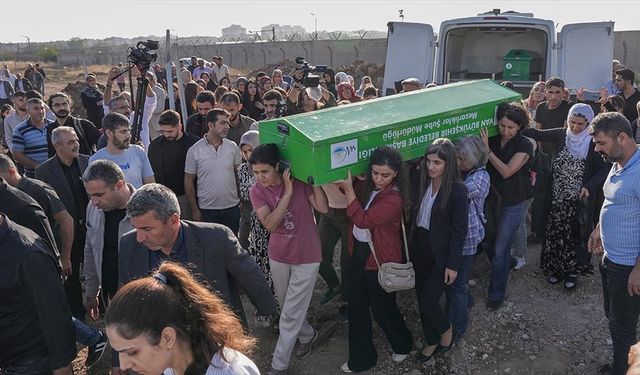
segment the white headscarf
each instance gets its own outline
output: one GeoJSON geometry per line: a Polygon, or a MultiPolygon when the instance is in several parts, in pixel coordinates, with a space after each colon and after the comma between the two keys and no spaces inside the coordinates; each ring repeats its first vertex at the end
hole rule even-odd
{"type": "Polygon", "coordinates": [[[567,119],[566,140],[566,145],[569,151],[575,158],[586,159],[591,141],[592,141],[592,137],[589,133],[589,126],[588,126],[594,117],[593,109],[588,105],[583,103],[579,103],[572,106],[569,111],[567,119]],[[573,117],[581,117],[587,121],[587,125],[581,133],[575,135],[570,128],[570,119],[573,117]]]}

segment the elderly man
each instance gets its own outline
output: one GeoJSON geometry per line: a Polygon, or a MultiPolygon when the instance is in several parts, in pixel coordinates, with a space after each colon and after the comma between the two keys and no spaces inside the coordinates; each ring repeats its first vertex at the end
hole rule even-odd
{"type": "Polygon", "coordinates": [[[402,93],[414,91],[419,90],[423,88],[423,86],[419,79],[415,78],[409,78],[402,81],[402,93]]]}
{"type": "Polygon", "coordinates": [[[623,115],[615,112],[607,112],[599,115],[592,121],[590,131],[597,152],[613,165],[605,181],[603,188],[605,198],[600,215],[600,221],[590,236],[588,243],[589,251],[597,254],[604,253],[600,266],[605,314],[608,318],[613,347],[613,364],[603,366],[600,370],[601,374],[624,375],[628,369],[627,358],[630,347],[637,342],[637,326],[640,314],[640,237],[637,229],[640,224],[640,152],[633,138],[629,122],[623,115]]]}
{"type": "Polygon", "coordinates": [[[119,264],[119,281],[121,285],[131,280],[147,275],[166,260],[193,266],[193,272],[202,276],[218,294],[239,316],[246,324],[246,319],[237,286],[241,286],[257,309],[258,316],[269,316],[276,312],[277,304],[261,270],[245,249],[241,248],[234,234],[225,226],[212,223],[200,223],[180,220],[180,208],[175,194],[168,188],[159,184],[150,184],[143,187],[134,193],[127,205],[127,214],[135,230],[124,235],[120,241],[119,264]]]}
{"type": "Polygon", "coordinates": [[[74,316],[83,321],[85,312],[82,295],[82,288],[80,282],[80,265],[83,261],[86,230],[85,223],[86,209],[88,202],[88,197],[81,178],[88,165],[89,156],[79,153],[80,146],[78,136],[72,127],[60,126],[53,130],[50,141],[55,149],[55,155],[45,162],[37,167],[35,173],[36,178],[50,185],[55,191],[73,219],[74,227],[74,233],[71,251],[71,272],[64,284],[66,294],[74,316]]]}

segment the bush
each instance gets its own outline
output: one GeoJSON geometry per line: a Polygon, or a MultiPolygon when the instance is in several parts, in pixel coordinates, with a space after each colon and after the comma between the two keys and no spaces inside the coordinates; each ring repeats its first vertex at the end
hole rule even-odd
{"type": "Polygon", "coordinates": [[[36,53],[40,59],[41,60],[47,62],[54,62],[56,61],[59,54],[59,50],[54,46],[41,46],[36,53]]]}

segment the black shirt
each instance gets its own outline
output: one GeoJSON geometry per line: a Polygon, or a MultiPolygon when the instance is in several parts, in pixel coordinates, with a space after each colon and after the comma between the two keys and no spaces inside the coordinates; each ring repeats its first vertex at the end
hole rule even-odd
{"type": "MultiPolygon", "coordinates": [[[[502,204],[508,206],[517,204],[531,197],[533,192],[530,177],[530,173],[527,162],[517,172],[505,180],[494,167],[490,162],[487,169],[490,175],[492,185],[494,185],[502,199],[502,204]]],[[[512,157],[517,153],[526,153],[530,159],[533,155],[533,143],[527,138],[518,133],[518,134],[501,148],[501,136],[496,136],[489,139],[489,145],[490,149],[503,163],[508,164],[512,157]]]]}
{"type": "Polygon", "coordinates": [[[86,209],[89,200],[83,182],[82,184],[80,169],[77,158],[75,158],[70,166],[68,166],[61,161],[59,162],[71,191],[73,197],[74,207],[67,207],[67,209],[72,216],[76,219],[76,222],[82,222],[80,221],[86,217],[86,209]]]}
{"type": "Polygon", "coordinates": [[[14,222],[30,229],[48,242],[56,258],[59,258],[59,255],[52,229],[45,213],[40,205],[32,198],[23,192],[7,184],[4,179],[0,178],[0,212],[5,214],[14,222]]]}
{"type": "Polygon", "coordinates": [[[118,281],[118,248],[119,238],[118,231],[120,222],[123,220],[126,214],[126,209],[118,209],[104,212],[105,216],[104,233],[103,262],[102,260],[102,284],[104,291],[113,292],[117,291],[118,281]]]}
{"type": "MultiPolygon", "coordinates": [[[[87,155],[91,155],[95,153],[97,143],[101,135],[100,131],[96,127],[92,122],[85,119],[77,118],[72,116],[68,116],[63,126],[74,128],[79,140],[79,153],[87,155]]],[[[56,154],[54,147],[50,140],[51,134],[54,129],[60,126],[58,122],[55,121],[47,127],[47,136],[49,151],[49,155],[52,156],[56,154]]]]}
{"type": "Polygon", "coordinates": [[[186,132],[194,135],[199,138],[202,138],[208,130],[206,121],[204,116],[198,113],[196,113],[188,117],[186,125],[186,132]]]}
{"type": "MultiPolygon", "coordinates": [[[[637,104],[640,100],[640,92],[638,89],[634,89],[634,93],[628,97],[625,97],[625,103],[623,111],[624,116],[629,120],[630,124],[638,118],[637,104]]],[[[610,111],[615,111],[615,108],[608,101],[604,106],[610,111]]],[[[624,94],[620,92],[618,95],[624,96],[624,94]]]]}
{"type": "Polygon", "coordinates": [[[71,314],[65,297],[57,265],[57,261],[47,243],[32,231],[11,221],[5,215],[0,228],[0,272],[0,367],[6,367],[13,363],[35,359],[47,358],[53,369],[64,367],[74,359],[76,354],[75,337],[71,314]]]}
{"type": "Polygon", "coordinates": [[[39,180],[26,177],[23,177],[18,184],[17,188],[36,200],[40,206],[41,206],[49,220],[51,226],[54,227],[56,223],[54,215],[66,209],[66,208],[53,188],[49,185],[39,180]]]}
{"type": "MultiPolygon", "coordinates": [[[[569,111],[573,104],[574,103],[564,100],[563,100],[559,106],[552,110],[548,109],[546,101],[539,104],[536,110],[535,121],[541,125],[541,129],[548,129],[562,127],[566,121],[569,111]]],[[[554,144],[546,143],[542,145],[542,150],[549,155],[553,155],[558,152],[554,144]]]]}
{"type": "Polygon", "coordinates": [[[156,178],[156,182],[165,185],[174,192],[177,196],[181,196],[185,194],[184,181],[184,171],[186,156],[188,149],[200,139],[195,136],[186,132],[179,140],[169,141],[163,136],[158,137],[151,142],[148,152],[148,157],[156,178]]]}

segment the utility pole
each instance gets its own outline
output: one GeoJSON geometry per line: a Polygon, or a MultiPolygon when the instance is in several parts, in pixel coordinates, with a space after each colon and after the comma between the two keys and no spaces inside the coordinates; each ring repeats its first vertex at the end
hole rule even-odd
{"type": "Polygon", "coordinates": [[[315,30],[315,35],[314,39],[317,40],[318,40],[318,33],[317,20],[317,16],[312,12],[310,12],[310,16],[311,14],[314,18],[315,30]]]}

